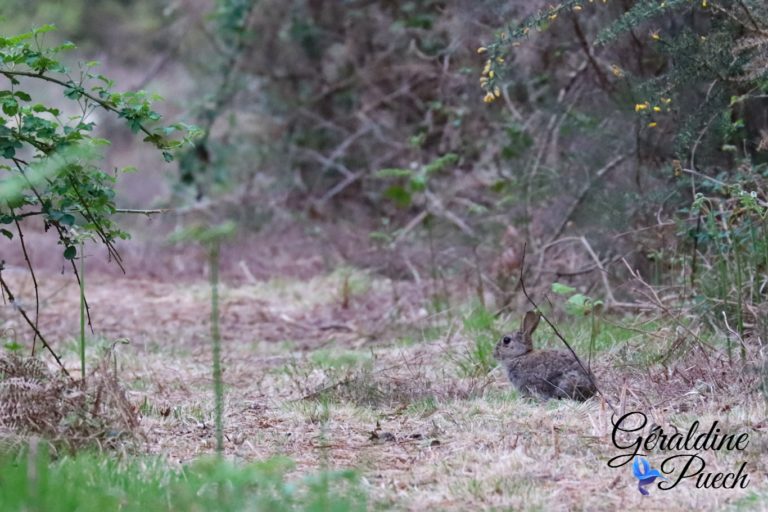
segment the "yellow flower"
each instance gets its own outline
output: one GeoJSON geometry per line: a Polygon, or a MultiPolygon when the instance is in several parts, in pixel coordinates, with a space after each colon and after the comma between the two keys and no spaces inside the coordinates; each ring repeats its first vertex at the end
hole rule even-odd
{"type": "Polygon", "coordinates": [[[701,4],[702,8],[706,8],[708,7],[708,3],[707,0],[702,0],[701,4]]]}
{"type": "Polygon", "coordinates": [[[499,63],[504,63],[505,59],[502,57],[497,57],[496,61],[499,63]]]}
{"type": "Polygon", "coordinates": [[[655,31],[651,31],[650,34],[651,39],[656,40],[660,40],[661,38],[659,34],[659,30],[653,30],[655,31]]]}
{"type": "Polygon", "coordinates": [[[643,102],[645,103],[640,103],[635,105],[635,111],[638,112],[645,110],[649,108],[649,103],[647,102],[643,102]]]}
{"type": "Polygon", "coordinates": [[[655,112],[661,112],[662,109],[658,106],[653,106],[652,110],[655,112]]]}
{"type": "Polygon", "coordinates": [[[493,70],[490,70],[488,74],[489,78],[493,78],[495,74],[493,70]]]}
{"type": "Polygon", "coordinates": [[[671,98],[666,97],[662,97],[661,99],[662,103],[667,104],[667,105],[671,103],[671,98]]]}
{"type": "Polygon", "coordinates": [[[477,49],[477,53],[480,54],[481,54],[487,51],[487,48],[485,47],[480,47],[477,49]]]}
{"type": "Polygon", "coordinates": [[[488,82],[488,78],[483,76],[484,77],[481,77],[479,81],[481,86],[485,86],[488,82]]]}
{"type": "Polygon", "coordinates": [[[488,60],[485,65],[483,70],[483,74],[489,74],[489,73],[491,70],[491,62],[492,61],[488,60]]]}
{"type": "Polygon", "coordinates": [[[682,164],[680,160],[674,159],[672,162],[673,174],[676,178],[682,176],[682,164]]]}
{"type": "Polygon", "coordinates": [[[501,96],[501,92],[499,87],[495,87],[493,91],[494,96],[497,98],[501,96]]]}
{"type": "Polygon", "coordinates": [[[529,33],[529,27],[525,27],[523,30],[523,34],[526,35],[529,33]]]}
{"type": "Polygon", "coordinates": [[[490,92],[483,97],[483,101],[486,103],[490,103],[494,101],[495,99],[494,93],[490,92]]]}
{"type": "Polygon", "coordinates": [[[620,78],[624,76],[624,71],[617,65],[614,64],[610,66],[611,71],[613,75],[620,78]]]}
{"type": "Polygon", "coordinates": [[[646,125],[650,128],[655,128],[657,125],[657,123],[655,122],[651,122],[646,125]]]}
{"type": "Polygon", "coordinates": [[[581,6],[577,4],[578,5],[574,5],[573,8],[574,11],[578,11],[577,12],[582,10],[582,8],[581,6]]]}
{"type": "Polygon", "coordinates": [[[557,13],[553,13],[548,16],[549,20],[554,20],[556,19],[558,15],[557,13]]]}

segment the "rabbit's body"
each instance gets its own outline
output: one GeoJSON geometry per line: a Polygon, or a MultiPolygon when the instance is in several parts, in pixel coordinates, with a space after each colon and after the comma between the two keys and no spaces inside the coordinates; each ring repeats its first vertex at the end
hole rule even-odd
{"type": "Polygon", "coordinates": [[[578,400],[586,400],[594,394],[595,390],[589,378],[579,364],[570,353],[554,350],[539,350],[511,359],[503,361],[509,379],[512,384],[523,392],[545,398],[572,398],[578,400]]]}
{"type": "Polygon", "coordinates": [[[528,312],[525,317],[519,332],[505,336],[499,341],[494,351],[494,357],[503,364],[510,382],[517,388],[524,393],[544,398],[570,398],[584,401],[596,393],[593,374],[585,372],[586,367],[569,352],[554,350],[533,350],[531,335],[538,324],[539,318],[535,312],[528,312]]]}

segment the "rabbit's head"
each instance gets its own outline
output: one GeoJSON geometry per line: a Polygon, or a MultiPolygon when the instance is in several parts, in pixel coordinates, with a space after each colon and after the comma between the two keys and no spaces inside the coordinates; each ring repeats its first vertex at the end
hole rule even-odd
{"type": "Polygon", "coordinates": [[[494,350],[494,356],[497,360],[501,360],[513,358],[521,356],[533,350],[532,334],[538,325],[540,318],[537,312],[533,311],[528,311],[523,318],[519,331],[511,334],[507,334],[502,337],[497,344],[494,350]]]}

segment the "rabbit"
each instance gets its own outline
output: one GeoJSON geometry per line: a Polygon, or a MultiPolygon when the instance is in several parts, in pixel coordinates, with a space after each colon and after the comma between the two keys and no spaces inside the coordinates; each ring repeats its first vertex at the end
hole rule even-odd
{"type": "Polygon", "coordinates": [[[586,400],[596,393],[592,372],[587,373],[584,366],[569,352],[556,350],[534,350],[531,336],[539,324],[540,318],[536,311],[528,311],[523,318],[519,332],[512,334],[504,335],[497,344],[494,350],[494,356],[505,368],[510,382],[523,393],[547,399],[554,398],[569,398],[582,401],[586,400]]]}

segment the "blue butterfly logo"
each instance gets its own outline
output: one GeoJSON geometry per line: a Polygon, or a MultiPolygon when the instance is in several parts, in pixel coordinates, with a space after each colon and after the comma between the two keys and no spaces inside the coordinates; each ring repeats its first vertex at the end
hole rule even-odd
{"type": "Polygon", "coordinates": [[[641,494],[645,496],[649,496],[649,491],[644,487],[651,485],[658,477],[664,480],[668,480],[661,473],[659,470],[651,468],[650,463],[643,457],[635,457],[632,468],[633,474],[638,480],[638,489],[641,494]]]}

